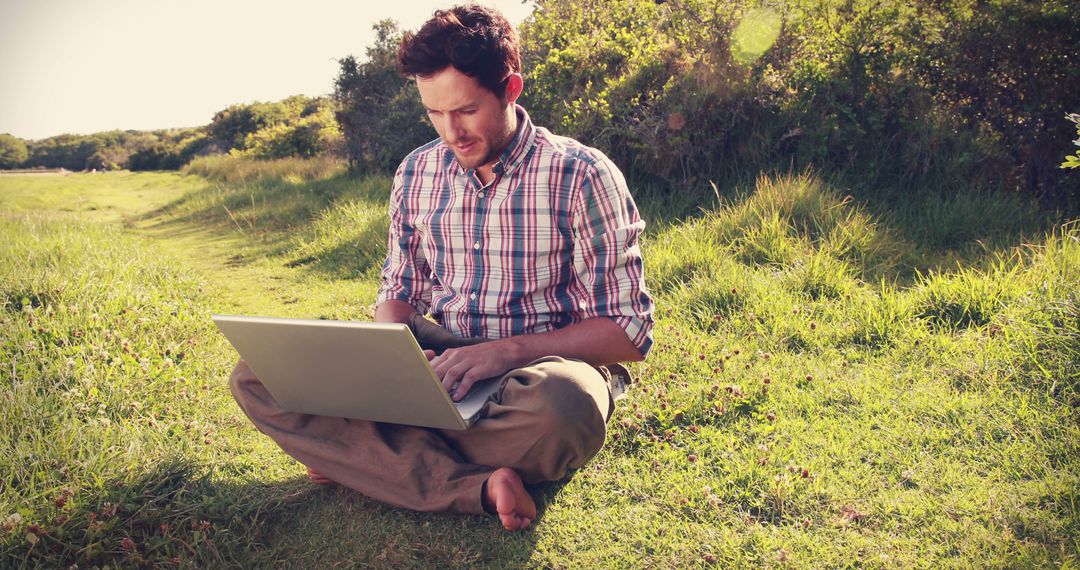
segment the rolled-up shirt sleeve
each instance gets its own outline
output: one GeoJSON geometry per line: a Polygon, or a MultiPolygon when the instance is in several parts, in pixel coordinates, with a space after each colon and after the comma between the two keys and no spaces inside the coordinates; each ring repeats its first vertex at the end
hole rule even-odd
{"type": "Polygon", "coordinates": [[[574,268],[578,286],[575,296],[582,318],[607,317],[620,326],[644,357],[652,346],[654,300],[646,290],[639,238],[645,227],[621,172],[605,158],[598,161],[585,171],[572,217],[574,236],[574,268]]]}
{"type": "Polygon", "coordinates": [[[405,173],[404,163],[395,174],[389,205],[390,224],[388,234],[387,254],[381,272],[381,281],[377,298],[377,304],[389,300],[400,300],[408,303],[423,315],[427,312],[431,303],[430,269],[422,245],[422,237],[408,219],[408,213],[404,203],[405,173]]]}

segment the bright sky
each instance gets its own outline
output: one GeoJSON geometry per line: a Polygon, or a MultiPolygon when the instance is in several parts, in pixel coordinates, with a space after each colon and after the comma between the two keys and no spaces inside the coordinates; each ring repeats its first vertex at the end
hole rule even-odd
{"type": "MultiPolygon", "coordinates": [[[[276,101],[295,94],[314,96],[330,94],[338,67],[336,60],[350,54],[361,57],[374,40],[373,22],[392,17],[406,30],[416,30],[436,9],[452,6],[457,0],[145,0],[0,0],[0,132],[32,140],[64,133],[84,134],[115,129],[151,129],[198,126],[209,123],[214,113],[233,104],[257,101],[276,101]]],[[[485,0],[500,9],[516,26],[532,12],[532,3],[519,0],[485,0]]]]}

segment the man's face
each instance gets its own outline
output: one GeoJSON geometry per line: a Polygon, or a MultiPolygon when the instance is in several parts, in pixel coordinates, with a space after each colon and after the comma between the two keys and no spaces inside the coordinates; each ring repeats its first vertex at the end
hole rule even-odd
{"type": "Polygon", "coordinates": [[[417,77],[418,90],[431,122],[441,138],[452,150],[458,161],[467,168],[488,171],[511,140],[516,130],[516,116],[512,104],[517,95],[508,89],[507,96],[502,99],[480,85],[475,79],[464,74],[451,66],[429,77],[417,77]]]}

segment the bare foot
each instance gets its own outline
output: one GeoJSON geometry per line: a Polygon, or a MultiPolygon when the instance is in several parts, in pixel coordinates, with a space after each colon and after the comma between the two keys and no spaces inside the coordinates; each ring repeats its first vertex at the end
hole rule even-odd
{"type": "Polygon", "coordinates": [[[336,484],[336,482],[328,478],[322,474],[309,467],[307,469],[308,478],[314,482],[323,485],[336,484]]]}
{"type": "Polygon", "coordinates": [[[496,513],[499,517],[501,522],[506,529],[511,531],[522,530],[529,527],[537,513],[535,503],[525,488],[520,476],[512,469],[504,467],[493,472],[484,484],[482,495],[485,511],[496,513]]]}

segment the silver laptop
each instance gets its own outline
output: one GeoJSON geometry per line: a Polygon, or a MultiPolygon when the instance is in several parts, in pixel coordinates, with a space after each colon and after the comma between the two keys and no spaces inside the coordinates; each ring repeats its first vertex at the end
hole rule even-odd
{"type": "Polygon", "coordinates": [[[213,320],[283,409],[294,412],[448,429],[464,430],[473,422],[487,400],[499,387],[496,381],[481,382],[463,401],[454,403],[442,385],[407,325],[401,324],[220,315],[212,315],[213,320]]]}

